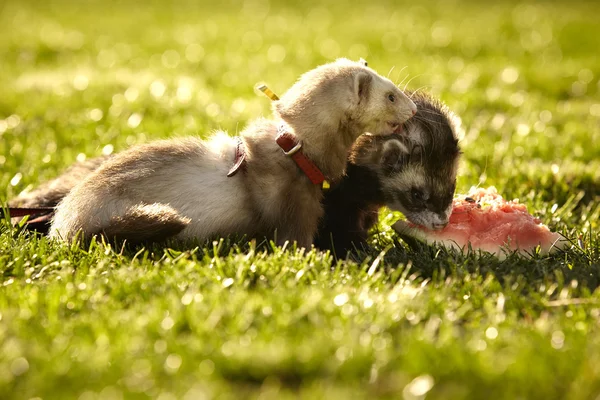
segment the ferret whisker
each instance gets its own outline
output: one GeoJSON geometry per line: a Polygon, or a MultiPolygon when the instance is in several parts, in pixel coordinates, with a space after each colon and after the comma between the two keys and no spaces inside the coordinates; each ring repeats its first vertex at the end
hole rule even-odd
{"type": "Polygon", "coordinates": [[[444,123],[445,122],[432,120],[422,117],[413,116],[412,120],[417,121],[424,122],[428,123],[432,125],[438,125],[442,126],[443,125],[447,125],[444,123]]]}
{"type": "Polygon", "coordinates": [[[417,119],[423,121],[434,122],[434,119],[428,119],[427,116],[435,116],[435,114],[431,114],[431,112],[429,115],[425,114],[426,115],[421,115],[422,111],[425,111],[423,110],[418,110],[418,113],[411,119],[417,119]]]}
{"type": "Polygon", "coordinates": [[[391,74],[395,68],[395,66],[392,66],[389,71],[386,77],[389,79],[389,78],[391,74]]]}
{"type": "Polygon", "coordinates": [[[419,74],[414,76],[403,86],[405,87],[401,90],[405,91],[407,86],[416,78],[425,75],[423,74],[419,74]]]}
{"type": "Polygon", "coordinates": [[[396,76],[393,81],[395,86],[399,86],[397,84],[397,82],[402,71],[398,71],[398,74],[397,72],[396,76]]]}
{"type": "Polygon", "coordinates": [[[423,108],[419,108],[418,110],[418,114],[421,115],[421,114],[428,115],[438,116],[441,114],[437,114],[435,111],[431,111],[423,108]]]}
{"type": "MultiPolygon", "coordinates": [[[[396,82],[397,82],[400,75],[407,67],[408,66],[405,66],[403,67],[397,72],[396,77],[394,81],[395,82],[396,82]]],[[[397,87],[398,85],[396,83],[394,84],[396,84],[397,87]]]]}
{"type": "Polygon", "coordinates": [[[488,157],[486,154],[484,170],[482,174],[481,173],[477,186],[476,184],[476,188],[479,188],[482,183],[484,183],[484,182],[481,178],[482,175],[486,175],[487,168],[488,162],[488,157]]]}
{"type": "MultiPolygon", "coordinates": [[[[415,96],[416,95],[423,89],[429,88],[427,87],[429,86],[425,85],[423,86],[422,86],[418,88],[417,89],[412,91],[411,96],[415,96]]],[[[411,98],[412,100],[412,97],[411,98]]]]}
{"type": "Polygon", "coordinates": [[[403,84],[403,82],[411,75],[407,74],[396,86],[399,87],[403,84]]]}
{"type": "MultiPolygon", "coordinates": [[[[411,120],[412,121],[417,121],[424,122],[434,125],[432,124],[439,125],[447,125],[442,121],[440,121],[436,119],[429,119],[424,116],[416,114],[411,120]]],[[[408,124],[410,125],[410,121],[408,124]]],[[[434,115],[436,114],[431,114],[434,115]]]]}
{"type": "Polygon", "coordinates": [[[420,110],[419,108],[419,112],[430,113],[428,114],[438,115],[440,116],[444,114],[442,114],[437,111],[424,109],[425,108],[421,108],[420,110]]]}

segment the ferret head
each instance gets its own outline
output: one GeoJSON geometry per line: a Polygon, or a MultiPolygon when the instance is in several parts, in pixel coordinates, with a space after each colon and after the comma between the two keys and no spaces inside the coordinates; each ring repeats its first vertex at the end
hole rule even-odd
{"type": "Polygon", "coordinates": [[[350,145],[361,133],[369,132],[375,135],[385,135],[395,133],[416,111],[416,105],[390,80],[379,75],[366,65],[366,61],[356,62],[345,59],[338,59],[337,61],[323,65],[304,74],[274,105],[274,113],[296,129],[325,133],[335,130],[346,136],[338,139],[350,145]]]}
{"type": "Polygon", "coordinates": [[[364,164],[376,169],[380,180],[385,203],[390,208],[401,212],[413,223],[432,229],[441,229],[448,224],[455,188],[458,163],[460,153],[453,115],[443,104],[423,94],[411,94],[412,98],[419,108],[415,116],[404,124],[404,134],[375,139],[378,143],[370,148],[377,150],[355,152],[355,162],[364,164]]]}

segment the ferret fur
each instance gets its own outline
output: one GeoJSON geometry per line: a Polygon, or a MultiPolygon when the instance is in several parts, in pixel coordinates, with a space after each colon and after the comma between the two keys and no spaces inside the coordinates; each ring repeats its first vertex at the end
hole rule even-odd
{"type": "Polygon", "coordinates": [[[300,247],[310,246],[323,210],[320,203],[322,197],[321,188],[311,183],[290,157],[286,156],[274,141],[281,123],[302,142],[302,150],[331,181],[344,175],[347,153],[356,138],[364,132],[380,135],[391,134],[416,111],[416,106],[393,83],[362,64],[342,59],[321,66],[303,75],[273,106],[274,119],[260,119],[252,123],[240,134],[246,149],[246,170],[228,178],[227,173],[233,163],[236,140],[222,131],[205,140],[194,137],[159,141],[132,148],[111,158],[74,187],[58,205],[50,230],[50,237],[69,241],[79,238],[86,240],[101,233],[111,239],[133,243],[143,241],[159,241],[169,237],[203,240],[231,235],[275,238],[278,244],[296,240],[300,247]]]}
{"type": "Polygon", "coordinates": [[[49,207],[55,207],[69,192],[73,187],[102,165],[111,156],[102,156],[91,159],[75,163],[58,177],[42,184],[34,190],[20,194],[18,197],[9,202],[9,207],[22,207],[26,208],[49,207]]]}
{"type": "Polygon", "coordinates": [[[363,135],[357,140],[350,152],[346,176],[326,193],[323,201],[325,212],[315,240],[315,247],[333,250],[338,257],[344,257],[350,250],[362,248],[366,244],[369,229],[378,221],[378,210],[383,206],[402,212],[411,222],[433,228],[444,226],[448,222],[455,185],[459,152],[457,129],[453,114],[440,102],[423,93],[407,93],[418,106],[417,114],[404,125],[404,134],[381,137],[363,135]],[[413,198],[414,189],[423,194],[424,202],[413,198]]]}

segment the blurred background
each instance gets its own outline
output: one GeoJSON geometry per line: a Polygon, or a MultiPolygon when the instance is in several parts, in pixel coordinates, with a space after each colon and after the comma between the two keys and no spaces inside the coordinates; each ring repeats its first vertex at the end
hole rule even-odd
{"type": "MultiPolygon", "coordinates": [[[[443,100],[463,120],[463,155],[457,192],[465,192],[473,185],[495,185],[506,198],[518,198],[551,228],[583,243],[568,254],[525,261],[512,257],[503,263],[490,256],[451,256],[437,249],[406,253],[402,246],[387,255],[402,257],[378,264],[387,242],[382,240],[362,266],[349,262],[334,266],[328,256],[279,251],[214,257],[161,249],[132,256],[101,246],[79,249],[4,231],[0,237],[0,397],[57,399],[206,398],[225,392],[224,398],[318,398],[393,398],[490,398],[594,398],[599,392],[600,350],[598,287],[600,196],[600,23],[599,1],[492,1],[423,0],[411,1],[348,0],[287,2],[279,0],[166,1],[102,0],[0,0],[0,206],[18,193],[54,177],[74,161],[114,152],[155,139],[186,135],[206,136],[218,128],[236,134],[252,119],[270,114],[270,100],[253,90],[257,82],[265,82],[277,93],[283,93],[303,72],[339,57],[366,58],[370,66],[402,87],[429,91],[443,100]],[[383,266],[407,263],[388,275],[383,266]]],[[[391,216],[382,214],[382,231],[391,216]]]]}
{"type": "Polygon", "coordinates": [[[600,101],[598,97],[600,82],[598,2],[426,1],[315,1],[289,2],[276,0],[172,1],[4,1],[0,4],[0,84],[3,93],[0,99],[0,185],[7,188],[9,197],[35,183],[51,177],[74,160],[112,152],[150,139],[193,134],[205,135],[216,129],[227,129],[232,135],[243,128],[247,121],[270,112],[269,100],[253,91],[257,82],[266,82],[277,94],[285,91],[302,72],[339,57],[366,58],[370,66],[402,87],[426,90],[441,98],[462,118],[465,135],[463,145],[465,152],[459,191],[479,183],[502,185],[511,196],[542,186],[550,199],[565,200],[571,187],[586,189],[586,196],[595,196],[598,173],[600,101]]]}

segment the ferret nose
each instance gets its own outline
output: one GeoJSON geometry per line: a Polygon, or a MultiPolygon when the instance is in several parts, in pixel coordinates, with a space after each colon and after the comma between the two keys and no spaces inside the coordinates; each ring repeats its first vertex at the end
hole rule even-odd
{"type": "Polygon", "coordinates": [[[416,104],[411,100],[410,101],[410,110],[411,110],[413,117],[416,114],[418,109],[416,104]]]}

